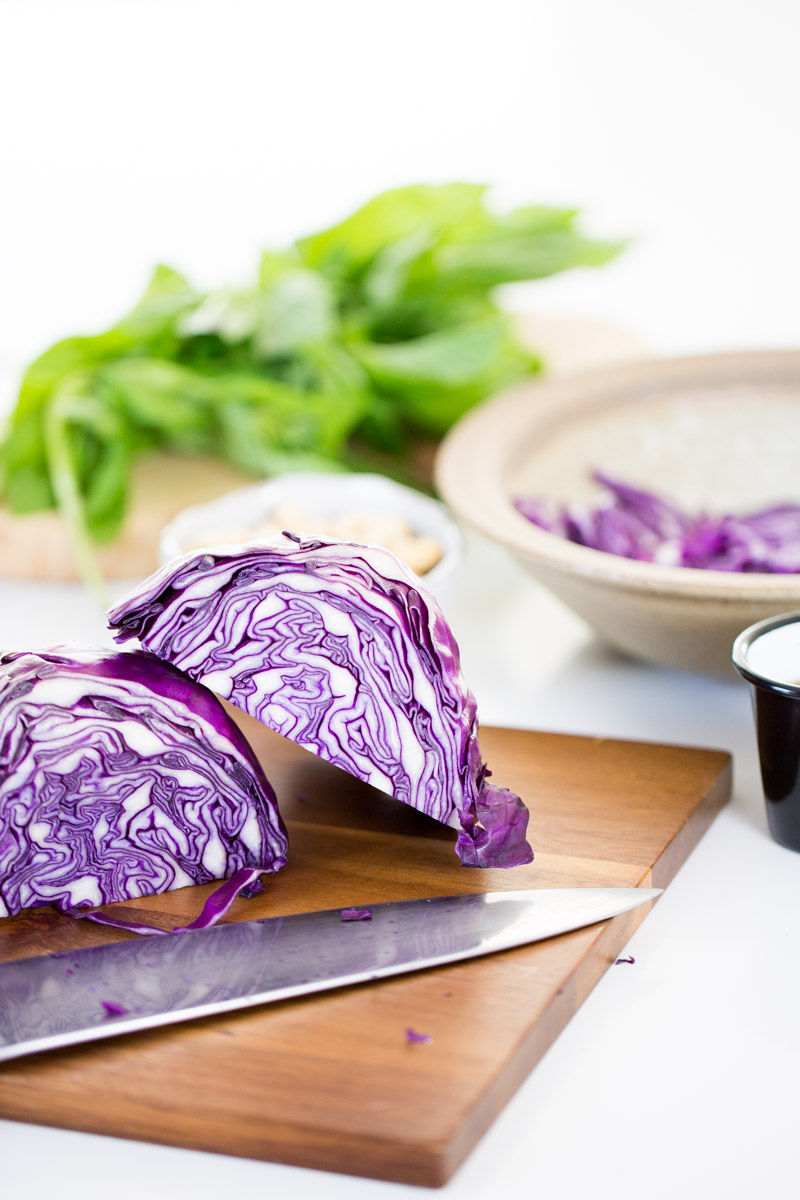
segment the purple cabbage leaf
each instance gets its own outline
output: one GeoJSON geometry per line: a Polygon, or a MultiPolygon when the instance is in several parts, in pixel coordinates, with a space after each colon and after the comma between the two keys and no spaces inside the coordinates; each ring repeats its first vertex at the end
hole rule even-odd
{"type": "Polygon", "coordinates": [[[456,850],[465,866],[510,867],[531,861],[532,852],[526,840],[528,812],[518,795],[490,783],[479,752],[476,703],[462,676],[458,648],[440,608],[416,575],[383,549],[287,534],[271,541],[187,555],[168,564],[131,593],[108,614],[118,642],[138,638],[145,647],[283,735],[348,772],[458,831],[456,850]]]}
{"type": "Polygon", "coordinates": [[[353,907],[341,909],[340,918],[342,922],[364,921],[372,919],[372,911],[368,908],[362,908],[353,907]]]}
{"type": "Polygon", "coordinates": [[[660,496],[597,472],[592,477],[606,489],[607,497],[593,508],[577,504],[558,506],[543,497],[519,498],[514,502],[518,512],[538,527],[585,547],[641,561],[665,565],[748,573],[800,573],[800,505],[781,504],[746,515],[688,515],[660,496]]]}
{"type": "Polygon", "coordinates": [[[259,891],[266,890],[260,882],[260,868],[242,868],[214,889],[197,917],[188,924],[165,929],[145,923],[128,919],[116,912],[108,913],[98,910],[71,909],[70,914],[75,917],[87,919],[95,923],[121,929],[141,935],[163,935],[205,929],[216,925],[228,912],[237,897],[250,898],[259,891]]]}
{"type": "MultiPolygon", "coordinates": [[[[234,878],[240,887],[285,865],[287,840],[272,788],[243,736],[212,693],[157,657],[142,651],[124,653],[70,645],[36,652],[11,653],[0,657],[0,917],[43,904],[71,912],[191,885],[234,878]]],[[[224,888],[207,902],[204,921],[212,924],[233,899],[224,888]]],[[[125,924],[109,917],[107,924],[125,924]]]]}

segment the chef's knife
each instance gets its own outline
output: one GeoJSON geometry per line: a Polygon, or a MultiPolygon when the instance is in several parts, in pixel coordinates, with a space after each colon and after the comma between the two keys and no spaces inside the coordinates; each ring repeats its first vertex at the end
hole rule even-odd
{"type": "Polygon", "coordinates": [[[360,910],[336,909],[243,922],[19,960],[0,965],[0,1061],[24,1055],[433,967],[519,946],[603,921],[654,899],[661,889],[629,888],[577,888],[483,893],[375,904],[360,910]]]}

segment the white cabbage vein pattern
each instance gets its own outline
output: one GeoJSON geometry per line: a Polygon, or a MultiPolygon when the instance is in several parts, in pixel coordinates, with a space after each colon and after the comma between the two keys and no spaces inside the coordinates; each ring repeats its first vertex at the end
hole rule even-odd
{"type": "Polygon", "coordinates": [[[229,877],[244,866],[273,872],[286,862],[286,838],[272,790],[243,738],[214,696],[163,662],[140,651],[124,654],[67,647],[63,651],[7,655],[0,660],[0,917],[35,905],[52,904],[63,909],[93,906],[229,877]]]}
{"type": "Polygon", "coordinates": [[[369,784],[459,830],[458,853],[467,865],[516,865],[533,857],[524,836],[528,812],[515,794],[488,783],[479,750],[476,702],[461,673],[458,649],[443,614],[417,577],[383,549],[287,535],[283,539],[185,556],[162,569],[109,614],[118,641],[138,636],[144,646],[280,733],[369,784]]]}

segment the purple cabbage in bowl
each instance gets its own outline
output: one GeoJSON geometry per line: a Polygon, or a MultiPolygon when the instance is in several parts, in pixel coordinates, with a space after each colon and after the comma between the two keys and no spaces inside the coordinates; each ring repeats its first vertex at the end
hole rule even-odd
{"type": "Polygon", "coordinates": [[[592,477],[606,489],[611,498],[593,508],[583,505],[557,506],[542,498],[517,498],[515,509],[535,525],[579,545],[639,561],[728,572],[789,574],[800,573],[800,505],[782,504],[742,516],[689,515],[658,495],[612,478],[597,471],[592,477]]]}

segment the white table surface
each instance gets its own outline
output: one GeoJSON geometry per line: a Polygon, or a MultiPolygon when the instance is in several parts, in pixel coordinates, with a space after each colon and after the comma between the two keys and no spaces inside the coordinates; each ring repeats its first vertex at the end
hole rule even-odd
{"type": "MultiPolygon", "coordinates": [[[[627,254],[601,272],[576,272],[517,289],[510,301],[554,312],[588,314],[631,328],[658,352],[796,345],[800,167],[796,153],[800,11],[795,0],[649,0],[408,0],[400,7],[359,0],[299,0],[282,6],[257,0],[0,0],[0,111],[7,115],[0,144],[0,368],[18,366],[58,336],[106,327],[132,302],[154,261],[172,262],[204,287],[249,278],[262,245],[277,244],[331,222],[380,188],[416,180],[487,179],[504,202],[583,204],[593,232],[634,235],[627,254]]],[[[448,1198],[540,1196],[551,1200],[796,1198],[800,857],[773,844],[766,830],[747,688],[735,680],[715,681],[621,660],[599,647],[585,627],[486,543],[474,541],[452,617],[484,723],[717,746],[735,753],[736,794],[627,947],[637,962],[610,970],[445,1191],[448,1198]]],[[[214,1200],[222,1196],[326,1200],[420,1196],[416,1189],[0,1121],[1,1200],[214,1200]]],[[[0,644],[22,647],[103,635],[101,621],[79,589],[0,584],[0,644]]]]}
{"type": "MultiPolygon", "coordinates": [[[[445,1191],[447,1197],[540,1196],[618,1200],[624,1196],[795,1197],[796,1081],[800,1044],[797,998],[800,994],[800,858],[769,839],[760,789],[748,688],[736,679],[714,680],[624,660],[598,645],[586,627],[490,544],[470,537],[464,571],[450,613],[483,722],[724,748],[735,754],[735,795],[626,948],[636,963],[611,968],[445,1191]]],[[[0,1121],[0,1195],[61,1200],[217,1200],[220,1195],[269,1195],[294,1200],[420,1196],[414,1188],[0,1121]]],[[[103,621],[79,588],[2,584],[0,600],[5,645],[40,645],[70,637],[103,640],[103,621]]],[[[532,797],[533,842],[537,815],[532,797]]]]}

